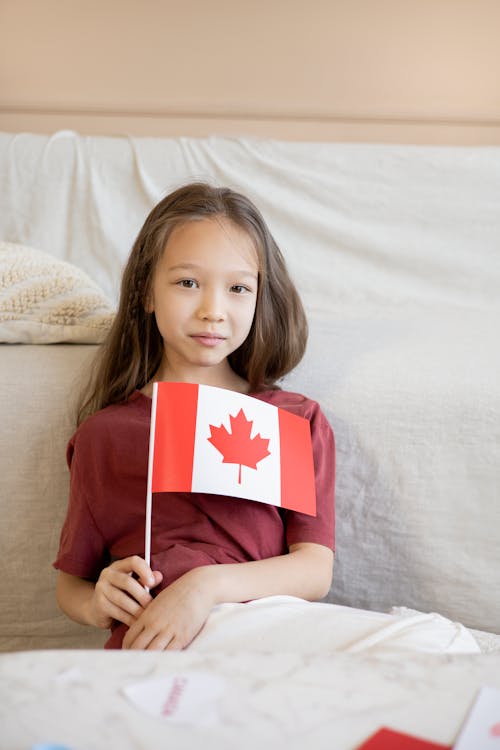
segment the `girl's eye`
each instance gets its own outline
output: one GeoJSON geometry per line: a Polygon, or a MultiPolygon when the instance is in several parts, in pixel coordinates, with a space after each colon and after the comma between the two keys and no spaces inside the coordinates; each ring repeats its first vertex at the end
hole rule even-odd
{"type": "Polygon", "coordinates": [[[243,285],[240,285],[236,284],[231,287],[231,291],[237,294],[242,294],[246,292],[251,291],[248,288],[243,285]]]}
{"type": "Polygon", "coordinates": [[[179,280],[178,285],[184,288],[195,288],[197,285],[195,280],[191,279],[184,279],[180,281],[179,280]]]}

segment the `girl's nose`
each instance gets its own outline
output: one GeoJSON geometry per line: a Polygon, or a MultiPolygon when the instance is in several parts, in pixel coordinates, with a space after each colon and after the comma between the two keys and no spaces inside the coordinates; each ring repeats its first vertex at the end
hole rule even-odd
{"type": "Polygon", "coordinates": [[[225,316],[223,309],[222,301],[217,293],[207,293],[203,297],[198,312],[199,319],[215,322],[224,320],[225,316]]]}

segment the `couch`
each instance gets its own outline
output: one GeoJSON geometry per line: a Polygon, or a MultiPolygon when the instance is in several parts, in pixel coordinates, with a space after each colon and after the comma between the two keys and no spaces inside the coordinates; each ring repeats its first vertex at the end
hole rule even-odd
{"type": "Polygon", "coordinates": [[[74,428],[74,402],[81,377],[102,340],[116,304],[121,270],[135,236],[151,206],[174,187],[196,178],[227,185],[248,194],[260,207],[287,259],[309,315],[310,339],[304,360],[282,385],[318,399],[331,422],[337,445],[336,555],[333,585],[325,602],[383,614],[398,606],[411,615],[436,613],[482,634],[483,644],[500,632],[500,406],[498,329],[500,305],[500,149],[297,143],[241,138],[186,139],[85,137],[66,131],[50,135],[0,134],[0,258],[2,265],[0,308],[1,447],[0,457],[3,575],[0,617],[0,650],[8,652],[47,649],[93,649],[103,644],[103,634],[72,623],[59,611],[54,597],[55,573],[52,567],[67,501],[68,480],[64,448],[74,428]],[[5,313],[13,294],[20,301],[15,315],[5,313]],[[54,290],[48,282],[61,277],[71,280],[54,290]],[[19,265],[35,270],[19,277],[19,265]]]}

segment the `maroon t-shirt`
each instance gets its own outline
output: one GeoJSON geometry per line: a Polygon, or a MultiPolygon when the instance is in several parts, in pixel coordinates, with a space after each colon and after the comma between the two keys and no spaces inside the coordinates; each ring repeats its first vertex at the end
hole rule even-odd
{"type": "MultiPolygon", "coordinates": [[[[334,549],[334,487],[335,461],[333,432],[317,403],[299,394],[278,390],[268,390],[253,394],[257,398],[310,420],[316,483],[317,513],[315,517],[254,501],[201,493],[156,493],[153,498],[151,545],[151,569],[162,571],[163,579],[155,594],[189,570],[207,564],[242,562],[267,558],[286,553],[290,544],[311,541],[334,549]]],[[[151,400],[137,390],[125,404],[109,406],[88,418],[78,429],[68,444],[67,459],[70,470],[70,497],[66,519],[62,529],[59,551],[54,567],[73,575],[96,581],[102,569],[113,561],[136,554],[144,557],[145,515],[151,400]]],[[[118,624],[105,647],[119,648],[126,630],[126,625],[118,624]]]]}

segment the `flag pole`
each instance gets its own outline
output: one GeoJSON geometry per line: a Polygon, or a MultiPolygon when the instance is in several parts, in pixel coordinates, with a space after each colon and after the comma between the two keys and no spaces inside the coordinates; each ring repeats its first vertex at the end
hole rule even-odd
{"type": "MultiPolygon", "coordinates": [[[[152,480],[154,457],[155,429],[156,423],[156,412],[158,384],[154,382],[153,389],[150,429],[148,468],[146,507],[145,530],[145,561],[149,566],[151,563],[151,527],[152,505],[152,480]]],[[[148,587],[145,588],[149,591],[148,587]]]]}

